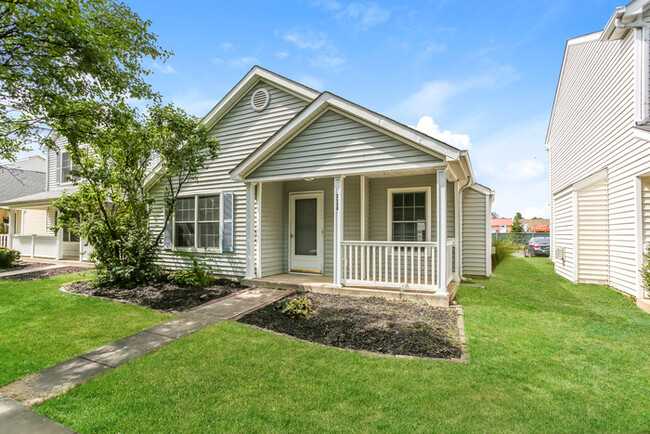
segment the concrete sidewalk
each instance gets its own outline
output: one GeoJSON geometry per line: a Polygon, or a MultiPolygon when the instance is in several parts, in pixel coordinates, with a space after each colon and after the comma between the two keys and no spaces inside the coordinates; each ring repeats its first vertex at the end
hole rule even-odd
{"type": "Polygon", "coordinates": [[[63,268],[67,266],[59,264],[57,265],[50,265],[42,267],[21,269],[12,271],[4,272],[0,273],[0,278],[18,275],[23,274],[27,274],[54,269],[63,268]]]}
{"type": "Polygon", "coordinates": [[[281,299],[293,292],[292,291],[264,288],[250,288],[250,289],[203,305],[168,321],[71,359],[19,380],[0,388],[0,433],[19,422],[26,428],[14,432],[71,432],[69,431],[44,431],[39,424],[45,424],[42,417],[26,409],[40,404],[47,400],[64,393],[68,390],[133,360],[139,358],[183,337],[201,330],[222,321],[239,317],[251,311],[281,299]],[[28,430],[33,425],[33,431],[28,430]]]}

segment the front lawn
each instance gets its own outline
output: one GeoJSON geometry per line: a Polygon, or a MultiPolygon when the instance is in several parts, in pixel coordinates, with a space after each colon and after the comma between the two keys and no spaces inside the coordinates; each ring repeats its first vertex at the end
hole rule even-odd
{"type": "Polygon", "coordinates": [[[0,280],[0,385],[4,385],[78,355],[164,321],[172,316],[146,309],[124,304],[65,293],[57,289],[63,284],[91,276],[90,272],[58,276],[50,279],[21,282],[0,280]]]}
{"type": "Polygon", "coordinates": [[[325,431],[456,431],[579,432],[610,431],[637,432],[650,430],[650,317],[616,292],[606,288],[573,284],[553,274],[551,262],[542,258],[509,258],[501,264],[491,280],[478,282],[487,288],[461,286],[458,297],[465,310],[469,364],[438,361],[377,357],[333,349],[289,339],[231,322],[222,323],[176,342],[36,408],[38,412],[81,432],[325,431]]]}

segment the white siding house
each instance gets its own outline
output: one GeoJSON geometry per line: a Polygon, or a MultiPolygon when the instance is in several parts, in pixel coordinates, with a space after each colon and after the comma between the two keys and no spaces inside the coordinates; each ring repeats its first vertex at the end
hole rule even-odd
{"type": "MultiPolygon", "coordinates": [[[[476,183],[467,153],[327,92],[322,93],[255,66],[203,120],[221,144],[220,156],[209,163],[179,196],[181,205],[168,228],[158,261],[168,270],[190,265],[189,253],[198,256],[225,275],[241,277],[251,284],[401,296],[419,296],[440,304],[448,304],[453,285],[462,275],[489,276],[491,272],[489,222],[493,192],[476,183]],[[214,202],[211,223],[205,219],[205,200],[214,202]],[[203,235],[214,224],[219,224],[218,234],[212,238],[203,235]]],[[[163,185],[157,185],[155,170],[150,179],[150,192],[155,200],[151,225],[158,230],[164,222],[163,185]]]]}
{"type": "Polygon", "coordinates": [[[546,141],[549,158],[549,196],[551,208],[551,257],[559,274],[575,282],[598,283],[608,285],[642,299],[645,295],[639,273],[644,246],[650,239],[643,229],[650,224],[643,186],[648,184],[650,173],[650,23],[648,11],[650,1],[635,1],[616,9],[603,31],[572,39],[567,42],[546,141]]]}

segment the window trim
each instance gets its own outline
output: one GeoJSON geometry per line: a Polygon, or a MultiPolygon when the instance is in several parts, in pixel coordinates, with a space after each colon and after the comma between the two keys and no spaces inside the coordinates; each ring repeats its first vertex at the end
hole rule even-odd
{"type": "MultiPolygon", "coordinates": [[[[70,155],[70,152],[62,149],[59,153],[59,184],[62,185],[67,185],[72,184],[72,180],[65,180],[64,182],[63,169],[62,161],[63,159],[63,155],[66,154],[70,155]]],[[[73,166],[73,162],[70,156],[70,171],[72,171],[73,166]]]]}
{"type": "Polygon", "coordinates": [[[189,193],[183,193],[178,195],[176,199],[181,199],[194,198],[194,223],[195,227],[194,232],[194,246],[190,247],[176,247],[176,211],[175,209],[171,219],[172,229],[171,239],[172,243],[171,251],[176,251],[198,253],[206,252],[213,253],[222,253],[222,241],[223,205],[223,190],[213,190],[211,191],[204,191],[189,193]],[[217,247],[198,247],[198,216],[199,212],[198,207],[198,198],[207,196],[219,196],[219,217],[218,228],[219,238],[217,247]]]}
{"type": "MultiPolygon", "coordinates": [[[[431,242],[432,237],[431,218],[431,186],[421,186],[417,187],[397,188],[387,188],[387,241],[394,241],[393,236],[393,195],[396,193],[425,193],[425,203],[426,209],[425,213],[426,221],[426,242],[431,242]]],[[[412,242],[417,244],[417,241],[412,242]]]]}

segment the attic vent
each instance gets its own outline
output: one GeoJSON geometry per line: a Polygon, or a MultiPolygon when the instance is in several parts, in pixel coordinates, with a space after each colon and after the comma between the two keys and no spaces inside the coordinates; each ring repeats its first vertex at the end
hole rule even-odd
{"type": "Polygon", "coordinates": [[[256,90],[253,94],[251,98],[251,106],[253,110],[260,112],[264,110],[268,106],[270,99],[269,93],[266,89],[263,88],[256,90]]]}

